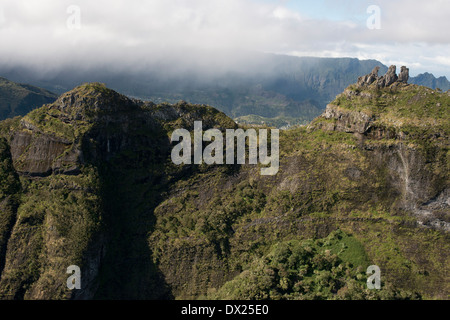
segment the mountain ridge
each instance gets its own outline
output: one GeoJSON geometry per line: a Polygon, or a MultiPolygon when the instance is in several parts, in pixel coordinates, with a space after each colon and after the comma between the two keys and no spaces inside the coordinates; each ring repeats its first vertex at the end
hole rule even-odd
{"type": "Polygon", "coordinates": [[[33,86],[32,85],[15,83],[5,78],[0,77],[0,119],[3,119],[20,115],[24,115],[33,109],[42,106],[43,104],[53,102],[57,97],[57,95],[44,89],[33,86]]]}
{"type": "Polygon", "coordinates": [[[449,95],[445,93],[410,84],[392,84],[384,88],[350,86],[331,103],[331,107],[308,126],[282,131],[280,135],[280,170],[276,176],[260,176],[255,165],[174,165],[170,160],[170,133],[177,128],[192,130],[194,121],[202,120],[204,128],[237,128],[236,123],[222,112],[205,105],[177,104],[156,104],[128,98],[98,83],[82,85],[61,96],[57,101],[19,117],[0,122],[1,181],[7,181],[0,193],[0,268],[0,298],[5,299],[178,299],[188,298],[353,299],[426,299],[447,298],[449,287],[442,279],[449,273],[448,235],[438,221],[449,222],[445,195],[448,190],[449,95]],[[368,263],[381,266],[383,287],[381,291],[367,290],[365,274],[368,263]],[[80,265],[83,288],[72,291],[66,288],[66,267],[80,265]],[[433,111],[425,121],[417,122],[428,111],[433,111]],[[390,113],[396,116],[392,122],[382,116],[390,113]],[[438,126],[427,126],[434,116],[438,126]]]}
{"type": "MultiPolygon", "coordinates": [[[[6,70],[2,73],[17,80],[24,81],[61,93],[86,81],[91,82],[99,81],[120,92],[132,97],[157,103],[167,102],[173,104],[181,100],[196,104],[208,104],[224,112],[229,116],[239,121],[254,124],[266,123],[287,126],[307,124],[322,112],[330,101],[352,83],[356,82],[358,76],[369,72],[376,66],[381,67],[380,72],[386,72],[388,67],[376,60],[359,60],[355,58],[332,58],[300,57],[269,54],[255,55],[251,62],[241,62],[241,68],[236,66],[227,72],[210,70],[206,71],[199,69],[183,69],[178,73],[150,67],[142,68],[138,71],[125,70],[121,71],[95,67],[86,70],[82,68],[64,69],[59,73],[47,75],[45,80],[28,69],[6,70]]],[[[438,87],[445,91],[450,88],[450,84],[445,77],[436,78],[430,74],[421,74],[416,77],[410,77],[410,83],[428,86],[434,89],[438,87]]]]}
{"type": "Polygon", "coordinates": [[[421,85],[432,88],[432,89],[436,89],[438,88],[444,91],[450,90],[450,82],[445,76],[441,76],[437,78],[431,73],[425,72],[426,73],[419,74],[416,76],[411,78],[410,82],[414,84],[421,85]]]}
{"type": "Polygon", "coordinates": [[[91,82],[99,81],[105,83],[110,87],[129,96],[158,103],[166,102],[173,103],[182,100],[195,104],[207,104],[217,108],[233,118],[253,114],[264,117],[273,118],[280,116],[293,118],[298,123],[305,124],[317,116],[326,105],[330,101],[349,84],[355,81],[357,76],[370,71],[376,65],[380,65],[383,70],[384,66],[375,60],[360,60],[352,58],[330,58],[298,57],[269,54],[260,54],[249,60],[238,61],[231,71],[224,72],[206,71],[193,68],[175,73],[152,67],[142,68],[138,71],[111,71],[96,67],[86,70],[78,68],[64,70],[53,76],[47,75],[46,80],[26,69],[4,70],[3,74],[41,86],[61,93],[86,81],[91,82]]]}

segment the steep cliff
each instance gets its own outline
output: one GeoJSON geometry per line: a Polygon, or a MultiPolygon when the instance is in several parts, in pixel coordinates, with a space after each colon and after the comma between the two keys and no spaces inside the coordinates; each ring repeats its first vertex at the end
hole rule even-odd
{"type": "Polygon", "coordinates": [[[402,209],[411,210],[425,225],[450,231],[449,216],[448,156],[449,116],[450,94],[428,88],[409,84],[400,81],[395,83],[380,91],[376,84],[366,87],[358,85],[351,86],[328,105],[324,114],[311,124],[310,128],[317,128],[354,134],[358,139],[360,145],[372,153],[374,159],[379,159],[384,162],[390,173],[392,182],[396,184],[402,195],[402,209]]]}
{"type": "Polygon", "coordinates": [[[204,128],[237,128],[236,124],[222,113],[210,107],[183,103],[157,105],[127,98],[99,84],[86,84],[62,95],[53,103],[21,117],[1,122],[0,159],[0,297],[19,299],[161,299],[184,298],[359,299],[447,298],[450,292],[446,278],[449,271],[449,134],[449,94],[397,81],[386,86],[352,84],[328,106],[327,110],[307,127],[283,131],[280,135],[280,170],[275,176],[261,176],[259,165],[174,165],[170,159],[170,135],[177,127],[192,130],[194,121],[201,120],[204,128]],[[367,289],[365,270],[371,263],[381,267],[383,288],[380,292],[367,289]],[[77,264],[82,270],[82,290],[68,290],[66,268],[77,264]]]}
{"type": "MultiPolygon", "coordinates": [[[[449,157],[449,94],[405,83],[404,69],[401,81],[384,81],[380,87],[377,80],[367,86],[352,85],[330,103],[323,115],[314,120],[309,127],[284,131],[280,139],[281,160],[279,173],[272,177],[260,177],[255,168],[246,164],[230,175],[221,168],[177,182],[171,188],[167,198],[155,210],[155,229],[150,237],[156,262],[177,297],[190,298],[206,293],[209,298],[296,298],[301,299],[370,298],[371,294],[351,282],[361,278],[356,269],[363,270],[370,264],[380,265],[387,288],[391,285],[396,289],[384,291],[386,298],[412,297],[411,290],[426,298],[446,298],[450,290],[445,280],[449,262],[449,157]],[[270,257],[278,246],[285,246],[292,240],[304,241],[310,239],[322,241],[315,259],[336,263],[343,271],[347,262],[352,266],[343,283],[335,283],[333,267],[323,268],[305,260],[298,265],[282,262],[282,268],[298,268],[280,275],[279,261],[270,257]],[[350,243],[338,237],[340,243],[330,250],[339,256],[340,262],[321,256],[330,240],[320,240],[339,228],[351,238],[350,243]],[[295,272],[308,270],[300,279],[295,272]],[[401,293],[397,289],[411,291],[401,293]]],[[[289,250],[302,250],[300,244],[289,250]]]]}
{"type": "Polygon", "coordinates": [[[214,109],[183,104],[157,106],[129,99],[99,84],[87,84],[64,94],[54,103],[33,111],[22,118],[9,119],[1,124],[4,137],[2,183],[3,192],[0,231],[1,267],[0,294],[3,298],[30,299],[80,298],[152,298],[171,297],[151,259],[151,251],[146,242],[146,237],[152,226],[152,210],[164,189],[168,176],[164,175],[169,149],[169,137],[158,119],[163,119],[170,128],[170,121],[192,118],[205,118],[205,125],[229,127],[233,122],[214,109]],[[83,285],[81,290],[69,291],[66,286],[66,268],[74,264],[81,268],[83,285]]]}

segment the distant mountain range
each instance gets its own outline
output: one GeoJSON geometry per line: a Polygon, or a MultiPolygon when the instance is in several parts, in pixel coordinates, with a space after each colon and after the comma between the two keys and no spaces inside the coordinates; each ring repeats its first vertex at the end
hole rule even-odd
{"type": "MultiPolygon", "coordinates": [[[[388,67],[376,60],[359,60],[355,58],[334,58],[296,57],[283,55],[265,54],[256,57],[250,66],[242,63],[242,67],[229,72],[199,71],[193,67],[190,71],[170,72],[160,68],[144,68],[139,71],[118,71],[100,67],[84,70],[75,68],[62,70],[51,75],[43,75],[19,68],[0,70],[0,74],[16,81],[31,83],[59,94],[85,82],[101,82],[113,89],[132,97],[157,103],[166,102],[175,103],[181,100],[196,104],[207,104],[224,112],[229,116],[241,122],[251,122],[271,124],[278,126],[307,123],[320,114],[331,101],[350,84],[355,82],[360,75],[370,73],[375,66],[380,66],[380,74],[384,74],[388,67]]],[[[438,87],[444,91],[450,89],[450,83],[445,77],[435,78],[432,74],[427,73],[410,78],[409,82],[434,88],[438,87]]],[[[16,114],[3,105],[0,119],[16,114]]],[[[50,95],[54,100],[54,95],[50,95]]]]}
{"type": "Polygon", "coordinates": [[[47,103],[51,103],[57,99],[57,95],[44,89],[26,84],[21,84],[10,81],[4,78],[0,77],[0,119],[3,119],[26,114],[30,111],[39,107],[47,103]]]}
{"type": "Polygon", "coordinates": [[[410,78],[409,82],[415,84],[425,86],[434,89],[438,88],[444,91],[450,90],[450,83],[446,77],[444,76],[437,78],[432,74],[427,72],[424,73],[419,75],[415,77],[410,78]]]}

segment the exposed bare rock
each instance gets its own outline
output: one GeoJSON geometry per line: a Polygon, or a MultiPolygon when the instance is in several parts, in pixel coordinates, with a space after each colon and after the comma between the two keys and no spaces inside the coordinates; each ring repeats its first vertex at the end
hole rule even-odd
{"type": "Polygon", "coordinates": [[[358,78],[357,85],[361,87],[368,86],[375,82],[378,88],[382,88],[387,87],[397,82],[407,83],[409,76],[409,69],[404,66],[401,67],[401,72],[397,77],[396,70],[396,65],[391,65],[385,75],[380,77],[378,75],[379,67],[375,67],[370,74],[363,76],[358,78]]]}
{"type": "Polygon", "coordinates": [[[400,73],[398,77],[398,81],[401,82],[407,83],[407,82],[409,78],[409,69],[405,67],[407,66],[402,66],[401,69],[400,73]]]}
{"type": "Polygon", "coordinates": [[[332,122],[318,122],[312,126],[315,128],[318,128],[326,130],[346,132],[353,133],[358,133],[363,134],[367,132],[371,126],[373,121],[373,117],[363,112],[359,111],[353,111],[347,110],[331,104],[329,104],[326,109],[322,116],[323,118],[328,119],[332,119],[336,121],[332,122]]]}
{"type": "Polygon", "coordinates": [[[378,78],[378,74],[380,67],[378,66],[376,66],[372,71],[371,73],[366,75],[362,77],[359,77],[357,83],[360,86],[369,85],[376,81],[378,78]]]}
{"type": "Polygon", "coordinates": [[[81,150],[74,148],[72,144],[64,139],[44,134],[40,134],[36,136],[28,132],[21,131],[14,133],[11,142],[11,154],[17,171],[22,174],[34,176],[46,176],[53,172],[57,173],[72,174],[77,173],[79,169],[78,161],[81,154],[81,150]]]}
{"type": "Polygon", "coordinates": [[[378,79],[377,86],[379,88],[381,88],[389,86],[395,82],[397,81],[398,77],[396,74],[396,67],[395,65],[391,65],[388,70],[386,74],[382,77],[378,79]]]}

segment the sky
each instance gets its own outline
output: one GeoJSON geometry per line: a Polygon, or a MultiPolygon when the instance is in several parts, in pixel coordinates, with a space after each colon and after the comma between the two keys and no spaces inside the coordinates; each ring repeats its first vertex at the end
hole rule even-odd
{"type": "Polygon", "coordinates": [[[178,61],[179,65],[220,66],[225,69],[232,66],[243,52],[266,52],[302,56],[337,57],[353,57],[361,59],[377,59],[386,65],[409,66],[411,75],[427,72],[450,79],[450,0],[317,0],[313,1],[291,0],[98,0],[0,0],[0,65],[7,66],[23,65],[33,67],[44,73],[69,65],[89,67],[99,65],[127,68],[141,68],[146,65],[178,61]]]}

